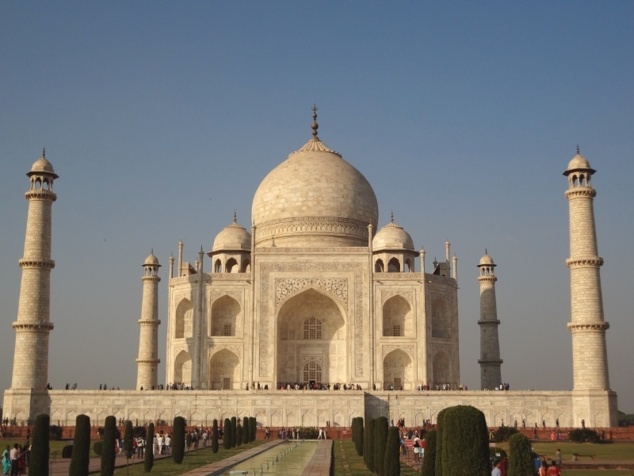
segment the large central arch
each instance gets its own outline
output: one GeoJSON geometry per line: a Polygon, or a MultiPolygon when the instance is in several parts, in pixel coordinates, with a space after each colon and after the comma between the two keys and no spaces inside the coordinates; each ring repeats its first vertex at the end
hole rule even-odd
{"type": "Polygon", "coordinates": [[[335,300],[317,290],[311,288],[296,295],[283,304],[277,316],[277,385],[312,383],[344,383],[349,381],[346,340],[346,320],[344,313],[335,300]],[[320,376],[321,382],[313,382],[311,376],[320,376]],[[307,368],[320,370],[318,372],[307,372],[307,368]]]}

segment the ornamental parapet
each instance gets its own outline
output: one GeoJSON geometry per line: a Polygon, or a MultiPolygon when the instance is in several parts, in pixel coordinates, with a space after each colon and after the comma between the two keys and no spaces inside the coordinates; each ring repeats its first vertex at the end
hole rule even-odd
{"type": "Polygon", "coordinates": [[[143,320],[145,319],[141,319],[137,322],[141,325],[148,325],[159,326],[161,323],[161,321],[157,319],[149,319],[143,320]]]}
{"type": "Polygon", "coordinates": [[[161,282],[161,278],[157,275],[151,275],[149,276],[142,276],[141,280],[143,281],[141,282],[149,281],[161,282]]]}
{"type": "Polygon", "coordinates": [[[19,266],[24,269],[25,268],[50,269],[53,269],[55,266],[55,261],[51,259],[28,259],[24,258],[19,260],[19,266]]]}
{"type": "Polygon", "coordinates": [[[496,319],[494,320],[480,320],[478,321],[478,325],[482,326],[483,325],[494,325],[496,326],[500,324],[500,321],[496,319]]]}
{"type": "Polygon", "coordinates": [[[143,363],[156,364],[160,363],[160,359],[145,359],[137,358],[136,361],[138,363],[143,363]]]}
{"type": "Polygon", "coordinates": [[[603,331],[607,330],[610,326],[608,322],[586,323],[577,323],[571,322],[567,324],[568,329],[572,332],[583,331],[603,331]]]}
{"type": "Polygon", "coordinates": [[[26,200],[35,199],[47,199],[52,201],[56,201],[57,196],[53,191],[40,189],[38,190],[31,190],[25,193],[26,200]]]}
{"type": "Polygon", "coordinates": [[[570,258],[566,260],[566,266],[571,269],[585,267],[598,267],[603,266],[604,262],[603,258],[599,257],[593,257],[591,258],[586,258],[576,259],[570,258]]]}
{"type": "Polygon", "coordinates": [[[479,276],[478,279],[479,282],[495,282],[497,281],[497,277],[493,275],[486,275],[482,276],[479,276]]]}
{"type": "Polygon", "coordinates": [[[25,322],[15,321],[12,325],[13,329],[17,331],[21,330],[38,331],[42,330],[49,331],[53,329],[54,327],[53,323],[49,322],[25,322]]]}
{"type": "Polygon", "coordinates": [[[480,364],[502,364],[504,360],[500,359],[479,359],[478,362],[480,364]]]}
{"type": "Polygon", "coordinates": [[[565,192],[565,196],[567,199],[576,198],[594,198],[596,195],[596,190],[590,187],[578,187],[569,189],[565,192]]]}

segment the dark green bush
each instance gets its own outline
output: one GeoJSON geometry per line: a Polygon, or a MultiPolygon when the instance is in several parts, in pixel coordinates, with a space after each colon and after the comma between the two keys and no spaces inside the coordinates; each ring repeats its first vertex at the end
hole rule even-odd
{"type": "Polygon", "coordinates": [[[386,417],[382,416],[375,419],[374,430],[374,436],[375,440],[374,451],[374,470],[379,476],[383,476],[384,466],[384,460],[388,429],[388,421],[386,417]]]}
{"type": "Polygon", "coordinates": [[[232,417],[230,422],[231,426],[231,437],[230,441],[231,445],[232,448],[236,447],[237,441],[237,419],[234,415],[234,417],[232,417]]]}
{"type": "Polygon", "coordinates": [[[124,436],[124,445],[123,449],[127,459],[130,459],[132,456],[134,451],[133,438],[134,440],[133,433],[133,429],[132,422],[128,420],[125,425],[124,436]]]}
{"type": "Polygon", "coordinates": [[[499,447],[491,447],[489,448],[490,458],[492,460],[498,458],[508,457],[506,452],[503,448],[499,447]]]}
{"type": "Polygon", "coordinates": [[[231,434],[231,422],[229,418],[225,418],[224,422],[223,431],[223,448],[226,449],[230,449],[231,447],[231,443],[232,439],[231,434]]]}
{"type": "Polygon", "coordinates": [[[112,476],[114,472],[116,453],[115,455],[117,435],[118,431],[116,427],[116,418],[113,416],[107,416],[105,422],[103,436],[103,444],[101,458],[101,476],[112,476]]]}
{"type": "Polygon", "coordinates": [[[238,421],[236,429],[236,446],[239,447],[242,445],[242,427],[238,421]]]}
{"type": "MultiPolygon", "coordinates": [[[[447,408],[442,420],[442,449],[441,470],[443,475],[450,475],[467,474],[471,476],[489,476],[491,471],[489,458],[488,437],[488,431],[484,414],[474,407],[460,405],[447,408]]],[[[438,472],[438,465],[435,470],[438,472]]]]}
{"type": "Polygon", "coordinates": [[[62,458],[65,459],[72,458],[73,449],[73,445],[65,445],[62,450],[61,455],[62,458]]]}
{"type": "Polygon", "coordinates": [[[174,418],[173,424],[172,453],[173,461],[177,464],[181,464],[184,458],[185,450],[185,419],[179,416],[174,418]]]}
{"type": "Polygon", "coordinates": [[[133,434],[134,438],[141,438],[145,439],[146,437],[147,431],[145,427],[141,426],[137,426],[133,428],[133,434]]]}
{"type": "Polygon", "coordinates": [[[255,417],[249,417],[250,421],[250,441],[255,441],[256,439],[257,421],[255,417]]]}
{"type": "Polygon", "coordinates": [[[591,429],[587,428],[582,429],[574,429],[569,432],[569,438],[570,442],[577,443],[583,443],[587,442],[592,443],[600,443],[600,438],[597,432],[591,429]]]}
{"type": "Polygon", "coordinates": [[[511,436],[518,433],[518,430],[513,427],[503,426],[497,429],[494,433],[494,441],[497,443],[509,441],[511,436]]]}
{"type": "Polygon", "coordinates": [[[97,441],[93,444],[93,451],[97,456],[101,456],[103,451],[103,441],[101,440],[97,441]]]}
{"type": "Polygon", "coordinates": [[[356,451],[359,456],[363,456],[363,444],[364,438],[363,417],[355,417],[352,422],[352,432],[353,432],[352,436],[355,446],[356,451]]]}
{"type": "Polygon", "coordinates": [[[144,472],[151,472],[153,466],[154,460],[153,442],[155,430],[153,422],[148,425],[146,436],[145,438],[144,457],[144,472]]]}
{"type": "Polygon", "coordinates": [[[431,430],[426,432],[425,437],[425,446],[423,462],[421,469],[421,474],[427,476],[435,476],[435,468],[437,445],[436,447],[437,439],[437,430],[431,430]]]}
{"type": "Polygon", "coordinates": [[[61,426],[55,425],[51,425],[49,430],[49,434],[50,440],[53,440],[58,441],[62,439],[63,428],[61,426]]]}
{"type": "Polygon", "coordinates": [[[249,442],[250,431],[249,427],[250,423],[249,419],[247,417],[243,417],[242,432],[242,444],[248,444],[249,442]]]}
{"type": "Polygon", "coordinates": [[[212,427],[211,444],[211,448],[213,454],[217,453],[219,448],[218,427],[218,420],[214,418],[212,427]]]}
{"type": "MultiPolygon", "coordinates": [[[[447,408],[440,411],[437,416],[437,430],[436,443],[435,468],[435,476],[442,476],[443,441],[443,426],[444,417],[448,409],[447,408]]],[[[427,449],[424,450],[427,451],[427,449]]]]}
{"type": "Polygon", "coordinates": [[[75,432],[73,446],[71,463],[69,469],[69,476],[83,476],[88,475],[90,459],[90,418],[86,415],[78,415],[76,418],[75,432]]]}
{"type": "Polygon", "coordinates": [[[400,439],[398,427],[389,427],[385,448],[384,461],[384,469],[382,473],[385,476],[400,476],[400,439]]]}
{"type": "Polygon", "coordinates": [[[28,471],[29,476],[49,476],[49,448],[50,426],[50,419],[49,415],[43,414],[37,416],[35,421],[29,466],[28,471]]]}
{"type": "Polygon", "coordinates": [[[535,469],[531,444],[528,438],[524,435],[520,433],[516,433],[509,438],[509,451],[510,455],[508,467],[508,476],[532,476],[537,474],[535,469]]]}
{"type": "Polygon", "coordinates": [[[364,460],[367,467],[372,473],[375,470],[374,465],[374,427],[375,419],[368,417],[365,422],[366,423],[364,433],[364,460]]]}

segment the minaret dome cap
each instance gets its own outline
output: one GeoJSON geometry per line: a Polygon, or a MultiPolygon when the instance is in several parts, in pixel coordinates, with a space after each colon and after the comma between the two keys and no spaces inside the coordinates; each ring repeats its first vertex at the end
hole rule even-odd
{"type": "Polygon", "coordinates": [[[596,172],[595,170],[591,168],[589,161],[582,155],[578,152],[570,161],[564,175],[567,175],[575,171],[586,171],[592,174],[596,172]]]}
{"type": "Polygon", "coordinates": [[[160,266],[158,258],[151,252],[151,254],[145,259],[144,266],[160,266]]]}
{"type": "Polygon", "coordinates": [[[27,176],[38,174],[44,174],[53,176],[55,178],[59,177],[54,171],[52,164],[42,155],[39,159],[34,162],[30,170],[27,174],[27,176]]]}
{"type": "Polygon", "coordinates": [[[485,255],[480,259],[478,267],[486,266],[491,267],[491,266],[495,267],[496,266],[493,259],[489,254],[488,256],[488,252],[485,252],[485,255]]]}

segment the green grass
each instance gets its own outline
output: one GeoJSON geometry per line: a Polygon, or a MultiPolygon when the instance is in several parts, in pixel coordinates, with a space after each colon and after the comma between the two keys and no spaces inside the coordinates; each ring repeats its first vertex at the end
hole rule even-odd
{"type": "MultiPolygon", "coordinates": [[[[580,461],[591,461],[591,459],[582,457],[585,455],[594,455],[597,461],[630,461],[634,462],[634,444],[621,442],[604,444],[575,443],[561,442],[533,442],[533,447],[536,453],[540,455],[545,455],[550,459],[554,458],[554,455],[557,448],[561,449],[564,463],[571,460],[573,453],[581,454],[580,461]]],[[[504,447],[508,452],[508,444],[504,447]]]]}
{"type": "MultiPolygon", "coordinates": [[[[374,475],[374,473],[370,472],[365,465],[362,457],[358,456],[353,442],[349,440],[336,440],[333,449],[335,460],[335,476],[363,476],[374,475]]],[[[401,462],[401,475],[412,476],[419,474],[401,462]]]]}

